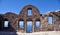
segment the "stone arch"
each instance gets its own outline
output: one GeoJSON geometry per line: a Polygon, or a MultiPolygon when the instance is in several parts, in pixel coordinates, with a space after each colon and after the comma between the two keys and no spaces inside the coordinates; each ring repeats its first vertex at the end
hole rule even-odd
{"type": "Polygon", "coordinates": [[[51,24],[53,24],[53,16],[51,15],[49,15],[48,18],[48,23],[51,24]],[[49,19],[50,19],[50,20],[49,20],[49,19]],[[49,22],[50,21],[50,23],[49,22]]]}
{"type": "Polygon", "coordinates": [[[9,23],[9,29],[8,27],[7,31],[16,31],[16,29],[15,22],[18,15],[14,13],[8,12],[4,14],[4,19],[8,19],[9,23]],[[14,25],[14,26],[13,27],[13,25],[14,25]]]}
{"type": "Polygon", "coordinates": [[[32,16],[40,16],[39,10],[34,6],[32,5],[28,5],[24,7],[21,11],[19,15],[22,16],[27,17],[28,15],[27,16],[27,11],[28,9],[32,9],[32,16]]]}
{"type": "Polygon", "coordinates": [[[17,17],[18,15],[14,13],[8,12],[4,14],[6,15],[3,17],[7,17],[9,19],[13,19],[17,17]]]}
{"type": "Polygon", "coordinates": [[[10,21],[6,18],[4,18],[3,23],[3,31],[16,31],[11,25],[10,21]],[[4,21],[8,21],[8,27],[5,28],[4,25],[4,21]]]}
{"type": "Polygon", "coordinates": [[[35,33],[36,32],[40,31],[41,23],[40,19],[38,18],[35,19],[34,28],[35,33]],[[36,27],[36,23],[37,21],[39,25],[40,24],[38,28],[36,27]]]}
{"type": "Polygon", "coordinates": [[[24,31],[25,30],[25,22],[23,18],[19,17],[17,20],[18,22],[16,24],[17,25],[17,31],[19,31],[19,32],[26,32],[24,31]],[[23,24],[21,25],[21,24],[23,24]],[[24,25],[22,26],[22,25],[24,25]]]}
{"type": "Polygon", "coordinates": [[[20,29],[24,29],[24,21],[21,17],[18,21],[18,28],[20,29]],[[23,23],[23,28],[20,28],[19,26],[19,22],[22,21],[23,23]]]}
{"type": "MultiPolygon", "coordinates": [[[[55,23],[59,21],[56,20],[56,18],[59,19],[55,16],[59,16],[57,14],[59,13],[55,12],[49,12],[45,14],[46,19],[47,17],[46,21],[47,19],[46,27],[47,27],[49,28],[45,28],[50,31],[52,30],[52,31],[57,29],[55,28],[59,28],[57,27],[58,25],[57,26],[58,22],[57,24],[55,23]],[[48,21],[48,17],[52,17],[52,23],[51,25],[48,21]]],[[[51,19],[50,18],[50,20],[51,20],[51,19]]]]}
{"type": "Polygon", "coordinates": [[[33,21],[32,18],[27,18],[26,21],[33,21]]]}
{"type": "Polygon", "coordinates": [[[33,20],[30,18],[26,20],[26,33],[32,33],[33,31],[33,20]],[[28,32],[28,30],[29,30],[29,31],[28,32]]]}

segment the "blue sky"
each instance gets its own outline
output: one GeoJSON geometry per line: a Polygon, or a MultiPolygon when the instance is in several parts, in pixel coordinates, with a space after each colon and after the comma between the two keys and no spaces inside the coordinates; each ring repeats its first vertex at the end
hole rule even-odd
{"type": "Polygon", "coordinates": [[[18,14],[19,14],[19,13],[22,9],[23,7],[30,4],[33,5],[39,9],[40,13],[44,14],[45,13],[49,11],[60,10],[60,0],[0,0],[0,14],[3,14],[7,12],[12,12],[18,14]]]}

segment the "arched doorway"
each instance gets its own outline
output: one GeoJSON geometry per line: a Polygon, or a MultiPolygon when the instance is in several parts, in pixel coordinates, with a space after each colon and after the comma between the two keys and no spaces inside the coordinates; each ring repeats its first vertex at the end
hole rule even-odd
{"type": "Polygon", "coordinates": [[[26,33],[32,33],[33,31],[33,21],[31,20],[27,20],[26,24],[27,22],[26,26],[27,24],[26,29],[26,33]]]}

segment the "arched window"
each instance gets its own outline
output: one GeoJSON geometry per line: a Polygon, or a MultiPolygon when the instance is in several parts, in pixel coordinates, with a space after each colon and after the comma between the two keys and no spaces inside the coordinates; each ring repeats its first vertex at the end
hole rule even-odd
{"type": "Polygon", "coordinates": [[[4,28],[7,28],[8,26],[9,21],[6,19],[4,21],[4,28]]]}
{"type": "Polygon", "coordinates": [[[36,21],[36,29],[39,29],[41,24],[40,25],[40,20],[38,18],[36,21]]]}
{"type": "Polygon", "coordinates": [[[30,8],[28,8],[27,11],[28,16],[32,16],[32,9],[30,8]]]}
{"type": "Polygon", "coordinates": [[[48,17],[48,23],[51,24],[52,24],[52,17],[48,17]]]}
{"type": "Polygon", "coordinates": [[[24,23],[23,19],[20,19],[19,22],[18,27],[20,28],[24,28],[24,23]]]}

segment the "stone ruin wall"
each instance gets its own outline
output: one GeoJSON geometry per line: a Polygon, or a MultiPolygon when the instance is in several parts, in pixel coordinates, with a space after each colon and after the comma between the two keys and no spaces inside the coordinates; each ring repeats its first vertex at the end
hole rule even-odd
{"type": "Polygon", "coordinates": [[[26,22],[30,20],[33,21],[33,29],[32,27],[33,31],[34,32],[47,31],[60,31],[60,11],[49,12],[45,14],[40,14],[38,9],[32,5],[28,5],[26,6],[20,11],[19,15],[9,12],[4,14],[0,14],[0,31],[13,31],[26,32],[26,26],[27,26],[26,22]],[[18,24],[19,20],[23,20],[24,22],[24,28],[20,29],[18,26],[18,24]],[[7,19],[9,22],[9,27],[7,29],[3,28],[4,19],[5,21],[7,19]],[[36,29],[35,21],[38,20],[39,20],[41,24],[39,29],[36,29]],[[32,10],[32,16],[28,16],[27,13],[27,9],[28,9],[31,8],[32,10]],[[48,21],[48,17],[53,17],[53,21],[52,24],[49,24],[48,21]]]}

